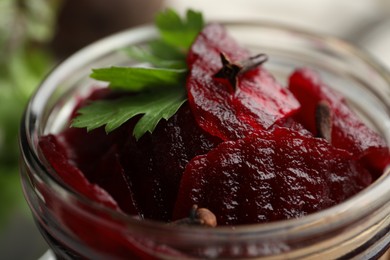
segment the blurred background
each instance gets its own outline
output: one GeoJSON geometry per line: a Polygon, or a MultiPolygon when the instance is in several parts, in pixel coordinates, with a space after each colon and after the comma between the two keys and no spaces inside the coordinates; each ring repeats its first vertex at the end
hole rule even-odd
{"type": "Polygon", "coordinates": [[[263,0],[194,0],[90,0],[0,0],[0,251],[1,259],[38,259],[47,251],[47,246],[40,236],[34,225],[20,187],[18,171],[18,154],[17,135],[20,119],[28,98],[45,75],[59,62],[89,43],[118,31],[124,30],[142,24],[152,22],[156,12],[167,7],[172,7],[182,13],[188,8],[202,11],[207,20],[265,20],[293,25],[324,34],[336,36],[353,43],[373,55],[390,70],[390,0],[313,0],[275,0],[271,1],[263,0]]]}

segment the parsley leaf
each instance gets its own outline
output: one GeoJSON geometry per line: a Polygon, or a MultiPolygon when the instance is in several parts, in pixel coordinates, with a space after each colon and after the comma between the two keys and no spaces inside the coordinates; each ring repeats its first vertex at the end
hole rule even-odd
{"type": "Polygon", "coordinates": [[[158,88],[166,86],[175,86],[179,83],[185,80],[186,73],[186,69],[173,69],[151,68],[129,67],[113,67],[109,68],[94,69],[92,74],[90,76],[95,79],[108,82],[110,83],[110,88],[115,89],[119,89],[137,92],[150,88],[158,88]]]}
{"type": "Polygon", "coordinates": [[[152,41],[149,43],[149,47],[151,54],[160,58],[168,60],[180,60],[185,61],[186,59],[186,53],[182,50],[171,45],[170,45],[162,40],[154,40],[156,41],[152,41]]]}
{"type": "Polygon", "coordinates": [[[155,23],[159,30],[163,41],[173,46],[187,50],[191,45],[194,40],[198,34],[202,29],[204,27],[204,23],[202,15],[200,12],[196,12],[192,10],[188,10],[186,14],[186,19],[182,20],[178,14],[174,10],[169,9],[157,15],[155,23]]]}
{"type": "Polygon", "coordinates": [[[86,127],[88,132],[104,125],[107,134],[123,124],[128,120],[138,115],[142,115],[133,129],[133,134],[137,140],[147,132],[152,132],[162,118],[167,120],[176,113],[179,108],[186,100],[185,88],[179,87],[175,87],[164,90],[160,90],[147,92],[143,92],[137,95],[124,97],[116,100],[106,100],[96,101],[82,108],[78,112],[80,115],[72,120],[72,126],[81,128],[86,127]]]}
{"type": "Polygon", "coordinates": [[[204,22],[201,13],[190,10],[186,12],[186,16],[183,20],[175,11],[169,9],[157,15],[156,25],[161,37],[142,46],[132,46],[124,50],[132,59],[150,64],[153,68],[135,67],[117,67],[94,69],[90,76],[97,80],[108,82],[111,89],[118,89],[135,93],[135,95],[125,97],[115,100],[105,100],[95,101],[78,111],[79,115],[72,122],[72,127],[86,127],[88,131],[105,125],[106,132],[108,133],[119,127],[128,120],[136,116],[141,116],[133,130],[134,136],[138,139],[147,132],[152,132],[161,119],[169,119],[180,107],[186,101],[185,80],[187,71],[186,56],[190,46],[204,26],[204,22]]]}

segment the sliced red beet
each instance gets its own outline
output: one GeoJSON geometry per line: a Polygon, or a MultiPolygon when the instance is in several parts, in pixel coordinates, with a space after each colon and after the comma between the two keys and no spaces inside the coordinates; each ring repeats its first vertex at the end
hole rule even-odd
{"type": "MultiPolygon", "coordinates": [[[[205,154],[218,144],[221,140],[208,134],[198,126],[189,108],[188,104],[184,104],[177,114],[167,121],[163,120],[159,123],[152,135],[148,133],[137,142],[132,135],[135,120],[131,120],[109,134],[105,132],[103,127],[88,132],[84,129],[76,128],[69,128],[58,135],[63,144],[64,153],[69,161],[79,169],[90,182],[98,185],[110,193],[124,211],[130,214],[138,214],[145,218],[163,221],[170,221],[180,180],[186,164],[196,155],[205,154]]],[[[112,99],[119,95],[115,92],[99,89],[92,92],[90,96],[80,101],[77,107],[80,107],[95,99],[112,99]]]]}
{"type": "MultiPolygon", "coordinates": [[[[69,128],[58,136],[50,135],[41,137],[39,143],[40,150],[55,171],[59,179],[76,192],[107,207],[130,214],[136,214],[130,191],[123,174],[123,170],[118,162],[115,146],[107,151],[103,151],[103,147],[108,147],[108,141],[112,142],[113,138],[101,135],[104,131],[100,129],[88,133],[83,129],[69,128]],[[87,161],[94,162],[95,167],[85,167],[97,171],[93,174],[88,172],[91,178],[100,185],[94,183],[77,167],[83,164],[86,166],[87,161]],[[93,156],[101,156],[97,159],[93,156]],[[106,137],[101,139],[97,137],[106,137]]],[[[60,225],[63,225],[74,238],[71,242],[76,245],[65,245],[73,248],[86,247],[92,247],[98,252],[103,252],[119,258],[128,257],[126,258],[155,259],[146,251],[160,250],[148,244],[148,250],[145,250],[146,245],[139,245],[138,241],[129,234],[119,233],[108,226],[114,224],[125,229],[125,225],[114,220],[111,215],[103,211],[96,210],[94,207],[75,201],[64,202],[63,198],[43,185],[39,188],[45,200],[44,210],[50,209],[49,215],[53,214],[60,225]],[[85,212],[91,214],[96,222],[87,217],[85,212]]],[[[90,251],[88,257],[93,257],[94,252],[90,251]]],[[[98,91],[93,96],[103,94],[98,91]]]]}
{"type": "MultiPolygon", "coordinates": [[[[119,259],[125,258],[140,259],[155,259],[149,252],[162,251],[152,243],[147,243],[143,237],[142,240],[129,233],[121,233],[112,229],[112,226],[120,227],[120,230],[124,230],[128,227],[124,223],[120,223],[107,212],[98,210],[92,205],[85,204],[67,197],[65,201],[63,195],[51,189],[42,183],[38,182],[37,184],[43,200],[38,200],[43,203],[41,210],[43,215],[55,217],[55,225],[61,225],[71,237],[62,241],[63,234],[49,234],[59,240],[65,246],[72,248],[77,248],[92,247],[94,250],[87,251],[89,254],[82,257],[95,258],[100,258],[96,253],[103,252],[111,257],[115,256],[119,259]]],[[[89,198],[110,208],[120,211],[120,210],[109,194],[98,186],[90,183],[77,168],[69,164],[69,160],[63,158],[64,151],[62,145],[51,135],[42,138],[40,142],[40,149],[51,163],[57,174],[60,180],[64,182],[77,192],[89,198]]],[[[45,225],[48,223],[40,223],[45,225]]]]}
{"type": "MultiPolygon", "coordinates": [[[[103,127],[88,132],[83,128],[68,128],[56,136],[61,142],[68,161],[80,170],[89,182],[98,185],[110,194],[115,200],[123,211],[131,215],[138,215],[132,193],[130,187],[126,181],[124,169],[120,163],[118,151],[122,144],[128,137],[130,132],[128,123],[116,131],[109,134],[106,133],[103,127]]],[[[74,117],[78,108],[87,104],[92,100],[101,99],[111,99],[120,96],[120,94],[107,89],[96,89],[85,99],[81,99],[73,112],[74,117]]]]}
{"type": "Polygon", "coordinates": [[[370,128],[366,126],[358,116],[350,109],[342,95],[337,92],[322,82],[318,74],[309,69],[301,69],[294,72],[290,78],[289,88],[301,104],[301,108],[295,117],[309,130],[316,136],[315,119],[315,108],[319,101],[324,100],[329,104],[332,112],[332,145],[350,152],[357,158],[362,158],[362,162],[372,171],[374,177],[378,177],[383,171],[386,165],[390,164],[390,157],[389,150],[383,138],[370,128]]]}
{"type": "MultiPolygon", "coordinates": [[[[107,134],[103,127],[88,132],[85,128],[75,128],[71,127],[66,129],[57,136],[63,141],[63,142],[68,158],[73,161],[76,166],[85,174],[88,179],[94,182],[94,178],[98,178],[94,170],[99,169],[96,162],[98,158],[102,158],[115,144],[119,148],[131,133],[132,122],[129,122],[113,132],[107,134]]],[[[80,98],[70,118],[76,117],[78,109],[90,103],[91,101],[113,99],[130,94],[117,91],[113,91],[107,88],[94,88],[86,98],[80,98]]]]}
{"type": "Polygon", "coordinates": [[[258,137],[253,136],[235,141],[228,141],[221,144],[206,155],[195,157],[187,166],[181,182],[174,213],[174,218],[181,218],[186,216],[193,204],[210,209],[217,217],[218,225],[233,225],[265,222],[299,217],[314,212],[330,207],[352,196],[371,183],[371,176],[360,164],[351,159],[348,152],[334,148],[323,139],[306,136],[287,128],[276,128],[270,132],[262,131],[258,137]]]}
{"type": "Polygon", "coordinates": [[[75,166],[71,162],[66,155],[66,150],[61,142],[53,135],[48,135],[40,138],[39,145],[40,148],[47,161],[49,162],[58,175],[61,180],[75,191],[83,195],[92,200],[114,209],[119,210],[119,208],[117,204],[111,196],[111,195],[97,185],[90,183],[81,171],[75,166]]]}
{"type": "Polygon", "coordinates": [[[288,90],[280,86],[270,74],[262,67],[255,68],[238,76],[237,85],[235,91],[228,81],[216,79],[213,77],[222,67],[220,54],[223,53],[231,62],[238,62],[249,58],[250,54],[228,35],[225,29],[220,25],[212,24],[205,27],[195,40],[188,54],[187,61],[190,71],[187,80],[187,89],[190,106],[199,125],[207,132],[224,140],[232,140],[244,137],[261,129],[267,129],[276,122],[292,114],[299,108],[299,104],[288,90]]]}
{"type": "Polygon", "coordinates": [[[120,155],[116,145],[113,145],[110,149],[104,156],[100,158],[96,165],[95,173],[90,181],[94,182],[105,189],[115,200],[123,211],[130,215],[138,215],[138,210],[135,205],[133,192],[132,191],[130,185],[127,180],[126,173],[122,166],[120,162],[120,155]]]}
{"type": "Polygon", "coordinates": [[[145,218],[163,221],[170,221],[172,218],[172,213],[178,190],[180,181],[186,165],[193,157],[207,153],[221,141],[205,132],[198,126],[189,108],[188,104],[184,104],[175,115],[167,121],[161,121],[152,134],[147,134],[137,141],[133,138],[129,138],[122,150],[121,155],[121,161],[124,167],[128,181],[131,185],[137,205],[143,217],[145,218]]]}

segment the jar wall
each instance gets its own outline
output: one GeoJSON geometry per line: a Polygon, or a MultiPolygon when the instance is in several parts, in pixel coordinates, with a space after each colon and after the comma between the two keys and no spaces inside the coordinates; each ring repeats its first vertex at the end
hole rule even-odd
{"type": "MultiPolygon", "coordinates": [[[[389,247],[390,209],[390,176],[388,171],[370,187],[344,203],[330,209],[299,219],[267,224],[207,230],[188,227],[174,227],[164,224],[141,220],[104,208],[73,192],[56,178],[44,158],[40,156],[37,145],[40,136],[61,131],[77,99],[98,84],[87,78],[91,68],[119,64],[132,64],[127,58],[116,50],[132,44],[142,44],[154,37],[155,32],[149,28],[142,28],[111,37],[86,48],[62,64],[44,81],[31,101],[22,123],[20,143],[21,149],[21,173],[24,192],[40,230],[59,257],[71,259],[74,255],[96,259],[137,258],[159,258],[180,259],[184,257],[205,258],[248,258],[265,257],[270,259],[291,258],[301,259],[314,257],[327,258],[376,258],[389,247]]],[[[335,83],[334,87],[343,93],[360,115],[389,141],[390,76],[368,57],[342,42],[334,39],[314,35],[277,25],[261,24],[228,24],[229,31],[254,52],[266,52],[270,57],[267,67],[284,85],[288,74],[297,67],[306,66],[317,69],[326,81],[335,83]]]]}

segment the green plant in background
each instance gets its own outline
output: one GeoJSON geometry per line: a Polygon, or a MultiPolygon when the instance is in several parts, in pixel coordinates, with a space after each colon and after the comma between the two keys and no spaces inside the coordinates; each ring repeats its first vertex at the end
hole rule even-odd
{"type": "Polygon", "coordinates": [[[0,227],[13,208],[23,204],[18,171],[18,130],[22,114],[29,97],[42,78],[53,65],[53,61],[45,46],[52,36],[56,11],[60,1],[48,0],[0,0],[0,196],[1,200],[0,209],[0,227]]]}
{"type": "Polygon", "coordinates": [[[85,0],[70,1],[58,0],[0,0],[0,201],[0,227],[8,214],[15,205],[25,205],[21,191],[18,170],[18,130],[21,117],[28,99],[45,74],[52,68],[56,59],[62,59],[89,43],[114,32],[120,31],[135,25],[151,21],[155,13],[162,5],[163,0],[133,1],[101,1],[97,5],[95,1],[85,0]]]}

